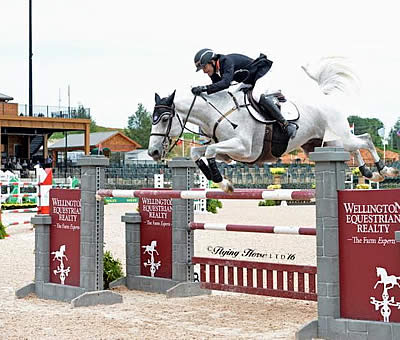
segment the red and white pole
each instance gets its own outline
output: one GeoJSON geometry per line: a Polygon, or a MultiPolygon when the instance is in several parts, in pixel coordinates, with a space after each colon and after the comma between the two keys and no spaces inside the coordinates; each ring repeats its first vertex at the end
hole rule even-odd
{"type": "Polygon", "coordinates": [[[49,214],[50,212],[49,205],[50,201],[49,196],[50,198],[50,190],[52,187],[52,169],[50,168],[42,169],[44,168],[39,168],[37,169],[38,173],[39,193],[39,197],[38,214],[49,214]]]}

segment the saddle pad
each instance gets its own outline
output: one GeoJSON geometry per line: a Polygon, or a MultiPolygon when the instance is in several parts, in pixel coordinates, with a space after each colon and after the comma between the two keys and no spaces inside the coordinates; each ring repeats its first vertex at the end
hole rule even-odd
{"type": "MultiPolygon", "coordinates": [[[[287,101],[283,103],[280,103],[281,107],[281,112],[285,119],[289,121],[293,120],[297,120],[299,117],[299,112],[296,106],[293,102],[289,101],[287,101]]],[[[250,106],[249,105],[249,110],[254,119],[262,123],[263,123],[271,122],[267,120],[259,113],[250,106]]]]}

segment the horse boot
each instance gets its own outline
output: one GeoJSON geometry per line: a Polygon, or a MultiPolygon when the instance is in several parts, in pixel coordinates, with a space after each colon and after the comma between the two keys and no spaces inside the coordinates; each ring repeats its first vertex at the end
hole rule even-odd
{"type": "Polygon", "coordinates": [[[284,130],[288,135],[290,139],[294,138],[297,132],[297,128],[296,124],[289,122],[285,119],[276,105],[273,100],[269,97],[263,94],[260,97],[259,104],[264,112],[261,112],[264,114],[269,116],[268,119],[272,118],[276,120],[281,125],[284,130]]]}

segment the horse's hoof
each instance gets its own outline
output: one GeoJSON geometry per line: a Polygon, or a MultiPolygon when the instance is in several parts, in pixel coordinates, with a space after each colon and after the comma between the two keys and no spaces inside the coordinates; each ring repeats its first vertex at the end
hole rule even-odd
{"type": "Polygon", "coordinates": [[[384,181],[384,176],[383,176],[379,173],[377,172],[373,172],[373,176],[368,180],[375,182],[380,182],[384,181]]]}
{"type": "Polygon", "coordinates": [[[221,189],[222,190],[227,193],[232,193],[234,190],[234,188],[232,184],[229,180],[225,179],[224,179],[219,183],[218,184],[221,189]]]}

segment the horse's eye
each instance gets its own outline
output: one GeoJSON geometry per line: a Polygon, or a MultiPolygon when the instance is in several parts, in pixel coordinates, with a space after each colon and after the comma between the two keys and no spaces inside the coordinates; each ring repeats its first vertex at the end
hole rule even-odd
{"type": "Polygon", "coordinates": [[[162,119],[163,124],[164,123],[168,122],[169,118],[168,114],[166,117],[165,115],[162,119]]]}

